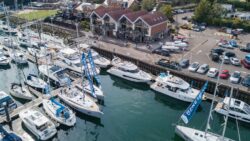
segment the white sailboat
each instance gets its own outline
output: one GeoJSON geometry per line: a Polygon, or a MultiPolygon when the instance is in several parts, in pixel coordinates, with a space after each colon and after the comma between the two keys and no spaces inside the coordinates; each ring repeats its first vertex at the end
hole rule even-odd
{"type": "Polygon", "coordinates": [[[59,98],[68,105],[77,111],[82,113],[93,117],[100,118],[103,114],[100,110],[99,106],[96,104],[94,99],[88,95],[86,95],[80,90],[76,88],[66,88],[62,90],[58,95],[59,98]]]}
{"type": "Polygon", "coordinates": [[[40,79],[37,75],[31,74],[29,74],[26,79],[24,83],[29,86],[37,90],[38,91],[43,92],[45,89],[47,85],[47,84],[44,80],[40,79]]]}
{"type": "Polygon", "coordinates": [[[8,103],[7,105],[7,109],[10,113],[11,112],[15,109],[17,108],[17,104],[15,102],[12,97],[3,91],[0,91],[0,115],[4,115],[5,114],[5,110],[4,107],[6,103],[8,103]]]}
{"type": "Polygon", "coordinates": [[[68,126],[74,126],[76,122],[76,117],[72,110],[53,99],[47,100],[48,99],[44,99],[42,103],[43,103],[43,108],[48,115],[53,119],[59,123],[68,126]]]}
{"type": "MultiPolygon", "coordinates": [[[[82,90],[83,87],[83,91],[91,96],[91,91],[90,84],[86,81],[84,81],[83,84],[76,84],[76,87],[81,90],[82,90]]],[[[104,95],[102,90],[98,87],[94,85],[93,84],[95,94],[96,94],[97,99],[103,101],[104,99],[104,95]]]]}
{"type": "MultiPolygon", "coordinates": [[[[186,141],[223,141],[235,141],[231,139],[225,137],[225,133],[227,125],[228,117],[229,113],[227,112],[225,119],[224,128],[223,126],[223,131],[222,135],[217,134],[210,132],[209,133],[210,126],[210,122],[212,118],[212,113],[215,99],[216,93],[218,90],[219,77],[217,77],[216,87],[215,88],[212,101],[210,108],[205,131],[187,127],[178,125],[176,127],[175,132],[186,141]]],[[[196,98],[191,104],[181,117],[183,121],[187,124],[191,118],[193,113],[195,112],[199,105],[201,101],[201,96],[203,96],[199,94],[196,98]]],[[[231,88],[230,99],[231,99],[233,91],[233,88],[231,88]]],[[[224,60],[223,60],[220,65],[220,69],[218,70],[221,70],[224,60]]],[[[204,91],[203,87],[201,91],[204,91]]]]}
{"type": "Polygon", "coordinates": [[[0,49],[0,66],[5,66],[9,65],[10,61],[9,58],[6,57],[3,50],[0,49]]]}
{"type": "Polygon", "coordinates": [[[20,83],[19,84],[15,83],[12,83],[10,87],[10,90],[9,91],[12,96],[22,99],[27,100],[32,100],[33,98],[33,97],[29,90],[24,86],[20,83]]]}

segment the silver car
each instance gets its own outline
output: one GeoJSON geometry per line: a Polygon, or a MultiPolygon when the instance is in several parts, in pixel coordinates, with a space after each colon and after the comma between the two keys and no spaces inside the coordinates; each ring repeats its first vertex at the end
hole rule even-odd
{"type": "Polygon", "coordinates": [[[197,73],[204,74],[209,70],[209,65],[208,64],[205,64],[201,65],[197,71],[197,73]]]}
{"type": "Polygon", "coordinates": [[[197,62],[192,63],[189,67],[188,70],[192,72],[196,72],[197,71],[199,67],[199,63],[197,62]]]}

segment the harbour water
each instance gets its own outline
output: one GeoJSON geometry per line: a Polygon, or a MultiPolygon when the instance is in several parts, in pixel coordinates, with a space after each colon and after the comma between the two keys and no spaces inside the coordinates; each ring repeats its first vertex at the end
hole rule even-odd
{"type": "MultiPolygon", "coordinates": [[[[187,107],[189,103],[185,103],[160,94],[150,90],[149,86],[145,84],[140,84],[132,83],[110,75],[103,71],[100,76],[102,84],[102,88],[105,94],[105,102],[102,108],[104,113],[103,117],[99,120],[88,117],[85,115],[77,114],[77,121],[76,126],[69,128],[60,126],[57,136],[51,140],[60,141],[182,141],[174,132],[174,124],[177,124],[181,115],[187,107]]],[[[204,129],[205,127],[210,106],[210,102],[205,101],[201,105],[188,126],[197,128],[198,129],[204,129]]],[[[0,69],[0,89],[8,92],[9,84],[15,81],[18,82],[17,78],[16,68],[14,64],[11,64],[11,69],[0,69]]],[[[215,133],[222,133],[223,116],[214,113],[211,127],[215,133]]],[[[236,140],[238,140],[237,131],[235,120],[229,120],[226,136],[236,140]]],[[[245,123],[239,122],[239,126],[241,138],[242,141],[249,141],[250,125],[245,123]]],[[[24,68],[24,72],[26,75],[30,72],[36,72],[36,68],[35,65],[30,63],[28,67],[24,68]]]]}

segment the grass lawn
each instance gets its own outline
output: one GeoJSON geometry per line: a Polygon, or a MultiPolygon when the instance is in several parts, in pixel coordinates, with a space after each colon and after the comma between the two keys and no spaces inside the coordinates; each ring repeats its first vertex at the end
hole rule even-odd
{"type": "Polygon", "coordinates": [[[34,10],[36,11],[32,11],[25,13],[21,13],[16,15],[17,17],[29,20],[30,21],[32,20],[43,19],[49,16],[55,15],[57,12],[57,10],[34,10]]]}

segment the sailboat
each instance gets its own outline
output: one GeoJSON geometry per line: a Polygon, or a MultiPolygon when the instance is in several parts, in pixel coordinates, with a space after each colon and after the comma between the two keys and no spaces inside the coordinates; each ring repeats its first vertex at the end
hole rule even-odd
{"type": "Polygon", "coordinates": [[[27,100],[32,100],[33,98],[33,97],[29,90],[23,85],[22,86],[21,78],[22,80],[21,76],[20,71],[17,66],[18,77],[19,83],[12,83],[10,86],[9,91],[12,96],[22,99],[27,100]]]}
{"type": "MultiPolygon", "coordinates": [[[[84,114],[98,118],[100,118],[103,114],[100,110],[99,106],[96,104],[94,99],[88,95],[86,95],[82,88],[81,90],[75,87],[71,88],[70,87],[62,90],[58,95],[59,98],[66,103],[71,107],[79,112],[83,113],[84,114]]],[[[90,76],[86,63],[86,59],[84,53],[82,55],[82,63],[85,67],[84,69],[85,73],[88,77],[90,80],[90,76]]],[[[93,85],[90,85],[91,89],[91,95],[95,98],[96,98],[96,96],[93,89],[93,85]]],[[[82,81],[84,77],[84,75],[83,74],[82,77],[82,81]]],[[[83,83],[82,84],[83,86],[83,83]]]]}
{"type": "MultiPolygon", "coordinates": [[[[76,122],[75,112],[74,114],[73,111],[59,102],[57,101],[52,97],[51,96],[50,100],[44,99],[42,103],[43,103],[43,108],[48,115],[53,119],[59,123],[68,126],[74,126],[76,122]]],[[[50,95],[50,84],[49,82],[47,86],[46,84],[45,92],[46,91],[45,93],[50,95]]],[[[49,73],[47,61],[47,56],[46,59],[46,73],[48,77],[49,75],[49,73]]],[[[70,83],[67,84],[70,86],[70,83]]],[[[70,79],[67,80],[70,81],[70,79]]],[[[47,53],[47,50],[46,51],[47,53]]]]}
{"type": "MultiPolygon", "coordinates": [[[[226,116],[223,131],[222,135],[216,134],[208,131],[210,128],[210,121],[212,117],[213,108],[216,94],[218,86],[219,78],[218,76],[217,80],[216,85],[213,96],[212,102],[211,104],[208,118],[205,131],[187,127],[179,125],[177,125],[175,129],[175,133],[177,134],[185,140],[188,141],[235,141],[233,140],[225,137],[226,125],[227,127],[228,113],[226,116]]],[[[186,124],[190,121],[193,115],[197,109],[202,100],[202,97],[207,87],[207,82],[206,82],[202,89],[201,88],[200,92],[194,100],[182,115],[181,118],[184,122],[186,124]]],[[[224,60],[223,60],[220,65],[220,70],[221,70],[224,60]]],[[[231,97],[233,92],[233,88],[231,88],[231,90],[230,97],[231,97]]]]}
{"type": "Polygon", "coordinates": [[[51,98],[50,100],[44,99],[42,103],[43,103],[43,108],[48,115],[53,119],[59,123],[68,126],[74,126],[76,122],[76,117],[72,110],[67,107],[64,105],[55,100],[56,99],[51,98]]]}

